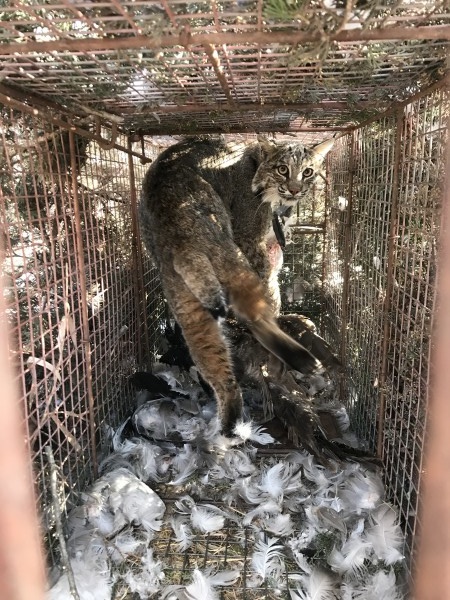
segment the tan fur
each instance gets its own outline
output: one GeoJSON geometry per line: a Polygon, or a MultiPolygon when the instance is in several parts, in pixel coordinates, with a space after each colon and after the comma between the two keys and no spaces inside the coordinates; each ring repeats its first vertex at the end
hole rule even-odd
{"type": "MultiPolygon", "coordinates": [[[[173,146],[160,155],[146,175],[140,207],[140,223],[143,239],[158,265],[166,298],[182,330],[193,360],[204,378],[213,389],[218,403],[218,413],[225,433],[230,433],[242,410],[241,392],[234,376],[230,352],[222,328],[220,318],[225,316],[229,304],[237,316],[245,322],[256,339],[278,358],[299,371],[311,372],[320,367],[320,362],[308,351],[278,328],[265,286],[269,267],[264,239],[271,224],[272,208],[261,193],[252,191],[252,183],[264,165],[262,155],[264,151],[257,143],[237,156],[222,140],[207,139],[182,142],[173,146]]],[[[264,176],[271,171],[267,168],[264,176]]]]}

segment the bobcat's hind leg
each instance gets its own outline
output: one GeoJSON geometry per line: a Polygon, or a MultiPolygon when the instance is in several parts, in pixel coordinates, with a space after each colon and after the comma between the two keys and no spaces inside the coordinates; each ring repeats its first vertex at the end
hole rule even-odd
{"type": "Polygon", "coordinates": [[[182,292],[178,287],[175,294],[166,293],[175,317],[182,329],[184,337],[194,362],[203,377],[213,389],[217,402],[217,410],[223,432],[226,436],[231,434],[236,423],[242,414],[242,395],[233,373],[231,354],[223,334],[220,324],[193,294],[185,286],[182,292]]]}
{"type": "Polygon", "coordinates": [[[214,318],[225,317],[227,312],[227,304],[220,284],[216,276],[210,261],[206,255],[199,253],[193,253],[181,252],[174,257],[173,264],[175,271],[183,280],[185,284],[196,298],[200,301],[201,305],[208,310],[214,318]]]}

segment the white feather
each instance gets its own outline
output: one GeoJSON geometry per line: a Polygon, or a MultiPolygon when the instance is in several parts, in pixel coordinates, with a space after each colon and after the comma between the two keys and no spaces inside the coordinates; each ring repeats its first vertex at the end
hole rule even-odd
{"type": "Polygon", "coordinates": [[[383,571],[379,571],[372,576],[368,582],[361,588],[353,591],[353,596],[350,596],[351,600],[402,600],[403,596],[398,589],[394,572],[391,569],[388,574],[383,571]]]}
{"type": "Polygon", "coordinates": [[[179,545],[181,551],[185,552],[184,551],[192,545],[193,533],[189,526],[187,518],[180,515],[174,515],[171,519],[170,523],[174,532],[176,541],[179,545]]]}
{"type": "Polygon", "coordinates": [[[281,508],[279,504],[272,499],[268,498],[257,507],[246,514],[242,522],[243,525],[246,526],[250,525],[253,519],[256,517],[264,515],[271,515],[276,514],[281,512],[281,508]]]}
{"type": "Polygon", "coordinates": [[[402,543],[402,536],[400,527],[397,521],[397,514],[395,510],[387,504],[383,504],[370,514],[369,520],[371,524],[366,531],[365,536],[366,540],[371,544],[377,557],[389,565],[402,560],[404,558],[400,551],[402,543]]]}
{"type": "Polygon", "coordinates": [[[245,422],[241,421],[236,424],[233,433],[245,442],[248,441],[252,441],[262,445],[272,444],[276,441],[271,435],[264,431],[264,428],[255,426],[255,424],[251,421],[245,422]]]}
{"type": "Polygon", "coordinates": [[[372,473],[365,473],[361,471],[357,471],[345,480],[341,488],[338,492],[339,497],[347,508],[352,510],[358,514],[365,510],[372,510],[378,505],[383,494],[383,485],[380,477],[372,473]]]}
{"type": "Polygon", "coordinates": [[[202,574],[197,568],[193,572],[193,582],[185,588],[185,594],[188,600],[220,600],[217,591],[213,587],[209,579],[202,574]]]}
{"type": "MultiPolygon", "coordinates": [[[[287,542],[292,551],[294,557],[297,564],[300,568],[303,573],[310,574],[312,569],[312,568],[304,554],[302,554],[297,544],[291,539],[287,542]]],[[[297,581],[302,579],[303,575],[296,573],[288,573],[289,580],[297,581]]]]}
{"type": "Polygon", "coordinates": [[[185,493],[182,497],[175,501],[175,506],[178,513],[190,515],[193,507],[195,506],[195,502],[192,497],[185,493]]]}
{"type": "Polygon", "coordinates": [[[115,476],[111,480],[108,499],[111,510],[115,514],[121,512],[124,516],[127,523],[135,523],[143,526],[149,532],[161,530],[162,520],[165,510],[165,505],[155,492],[131,473],[123,469],[119,469],[109,474],[115,476]]]}
{"type": "Polygon", "coordinates": [[[171,388],[175,391],[184,392],[184,390],[181,385],[178,379],[180,372],[176,367],[169,369],[165,366],[164,370],[155,369],[154,365],[152,369],[155,374],[157,371],[157,376],[166,381],[171,388]]]}
{"type": "Polygon", "coordinates": [[[104,460],[102,462],[99,468],[101,473],[123,467],[128,469],[143,481],[153,480],[154,481],[159,481],[157,459],[161,453],[161,448],[147,441],[140,438],[136,438],[129,440],[124,440],[122,443],[116,444],[116,451],[104,460]]]}
{"type": "Polygon", "coordinates": [[[240,576],[240,572],[237,570],[227,570],[225,571],[220,571],[213,575],[209,575],[208,578],[211,584],[215,586],[228,586],[233,585],[237,581],[240,576]]]}
{"type": "Polygon", "coordinates": [[[264,529],[265,529],[278,536],[283,537],[289,536],[293,533],[294,529],[290,514],[279,514],[263,521],[264,529]]]}
{"type": "Polygon", "coordinates": [[[280,462],[268,469],[263,471],[259,487],[262,492],[267,494],[278,501],[283,497],[284,491],[292,475],[292,465],[280,462]]]}
{"type": "Polygon", "coordinates": [[[335,600],[336,586],[329,574],[322,570],[316,568],[312,570],[310,575],[304,576],[302,578],[302,585],[303,589],[298,589],[295,591],[291,591],[291,600],[335,600]]]}
{"type": "Polygon", "coordinates": [[[365,567],[364,563],[370,552],[372,544],[362,539],[361,535],[364,527],[364,519],[360,519],[357,524],[348,540],[343,544],[341,549],[333,548],[328,558],[328,563],[334,570],[340,574],[350,573],[353,576],[359,575],[365,571],[365,567]]]}
{"type": "Polygon", "coordinates": [[[249,454],[240,449],[230,449],[225,453],[221,462],[220,463],[224,470],[227,478],[234,480],[239,477],[245,477],[254,473],[255,473],[256,469],[249,454]]]}
{"type": "Polygon", "coordinates": [[[279,576],[283,568],[281,551],[283,550],[283,545],[279,544],[277,538],[268,538],[266,543],[262,538],[255,543],[255,549],[253,553],[251,562],[253,571],[260,576],[263,580],[268,577],[279,576]]]}
{"type": "Polygon", "coordinates": [[[217,531],[223,528],[225,523],[225,518],[221,515],[216,513],[209,509],[203,507],[193,506],[191,514],[191,522],[193,527],[203,533],[209,533],[217,531]]]}
{"type": "Polygon", "coordinates": [[[151,400],[141,405],[134,414],[132,419],[136,430],[140,433],[146,433],[146,435],[157,438],[165,439],[171,434],[176,431],[179,421],[179,416],[172,410],[162,409],[162,407],[173,405],[172,399],[164,399],[151,400]]]}
{"type": "Polygon", "coordinates": [[[134,534],[130,531],[124,531],[117,535],[107,547],[108,554],[113,562],[117,564],[121,564],[125,560],[128,555],[142,553],[147,547],[151,537],[145,532],[135,533],[134,534]]]}
{"type": "Polygon", "coordinates": [[[302,464],[305,477],[310,481],[314,483],[317,489],[317,492],[320,492],[329,488],[331,484],[329,479],[324,471],[324,468],[316,464],[313,455],[308,455],[305,460],[303,460],[302,464]]]}
{"type": "Polygon", "coordinates": [[[353,576],[359,575],[365,570],[364,563],[369,554],[370,548],[370,544],[359,539],[351,538],[346,542],[344,543],[340,551],[335,548],[332,550],[328,558],[328,562],[333,569],[340,574],[350,573],[353,576]]]}
{"type": "Polygon", "coordinates": [[[308,519],[317,531],[322,530],[329,530],[330,526],[340,531],[345,536],[347,532],[347,528],[344,519],[344,515],[339,513],[333,509],[326,506],[309,506],[305,508],[305,513],[308,519]]]}
{"type": "Polygon", "coordinates": [[[203,419],[199,417],[185,417],[179,419],[177,423],[177,431],[178,433],[184,441],[193,442],[200,439],[205,436],[206,425],[203,419]]]}
{"type": "Polygon", "coordinates": [[[177,454],[174,458],[172,465],[174,475],[177,475],[169,483],[169,485],[179,485],[188,479],[197,469],[199,465],[199,457],[198,453],[192,450],[192,446],[189,444],[185,444],[183,450],[177,454]]]}
{"type": "Polygon", "coordinates": [[[162,565],[160,561],[155,561],[153,558],[153,554],[151,549],[147,549],[146,554],[141,558],[142,567],[140,572],[136,572],[136,569],[131,569],[126,572],[124,579],[128,586],[130,592],[137,593],[142,600],[147,600],[150,594],[156,593],[161,587],[161,583],[164,578],[164,574],[162,570],[162,565]]]}
{"type": "Polygon", "coordinates": [[[193,582],[185,588],[179,585],[171,585],[164,589],[160,597],[160,600],[176,598],[180,600],[215,600],[219,598],[217,591],[213,588],[217,586],[228,586],[232,585],[236,582],[240,575],[239,571],[221,571],[213,575],[207,575],[196,569],[193,572],[193,582]]]}
{"type": "MultiPolygon", "coordinates": [[[[106,561],[99,567],[98,562],[85,561],[81,556],[80,558],[75,558],[70,561],[74,577],[76,587],[81,600],[110,600],[111,598],[113,584],[106,561]]],[[[47,595],[48,600],[74,600],[70,589],[67,575],[65,572],[50,590],[47,595]]]]}

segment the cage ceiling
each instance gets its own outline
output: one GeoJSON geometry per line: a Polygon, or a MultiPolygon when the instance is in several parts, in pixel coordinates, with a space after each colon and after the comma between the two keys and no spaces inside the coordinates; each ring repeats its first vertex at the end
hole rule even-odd
{"type": "Polygon", "coordinates": [[[340,130],[354,126],[443,79],[450,36],[450,10],[448,1],[380,0],[233,0],[198,2],[178,0],[15,0],[3,7],[0,28],[0,65],[1,73],[0,102],[16,100],[73,117],[95,118],[126,132],[146,134],[270,131],[340,130]]]}

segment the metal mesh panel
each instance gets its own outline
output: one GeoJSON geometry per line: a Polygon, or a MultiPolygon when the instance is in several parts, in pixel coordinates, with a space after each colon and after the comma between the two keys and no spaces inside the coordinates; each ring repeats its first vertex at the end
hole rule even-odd
{"type": "MultiPolygon", "coordinates": [[[[346,304],[343,297],[342,289],[345,259],[344,252],[344,236],[345,220],[344,211],[347,207],[351,183],[350,170],[350,152],[349,145],[351,141],[347,136],[337,140],[328,158],[328,170],[327,175],[330,181],[329,192],[329,198],[326,217],[326,246],[324,260],[324,329],[328,337],[335,347],[341,349],[341,323],[346,304]]],[[[341,357],[343,352],[339,350],[341,357]]]]}
{"type": "Polygon", "coordinates": [[[344,222],[343,243],[344,263],[343,286],[344,293],[342,300],[344,307],[342,330],[343,338],[342,358],[348,370],[348,380],[346,384],[346,396],[358,435],[374,448],[376,444],[376,433],[379,379],[382,356],[384,294],[386,289],[387,255],[392,190],[393,152],[395,135],[394,124],[391,120],[383,120],[360,131],[350,145],[352,178],[347,208],[340,213],[344,222]]]}
{"type": "Polygon", "coordinates": [[[388,491],[398,504],[412,544],[418,540],[414,535],[420,523],[417,519],[428,398],[430,366],[429,355],[436,282],[437,243],[441,209],[447,128],[449,112],[448,99],[442,92],[407,106],[405,111],[401,139],[398,210],[394,241],[393,281],[387,332],[390,341],[386,358],[386,403],[384,419],[383,453],[388,491]]]}
{"type": "Polygon", "coordinates": [[[327,337],[340,347],[348,376],[340,389],[359,436],[382,455],[386,466],[385,476],[388,497],[398,506],[408,539],[407,553],[412,551],[419,522],[417,518],[429,379],[429,348],[435,292],[436,248],[442,194],[443,158],[448,110],[448,100],[443,92],[438,92],[408,105],[394,117],[376,122],[339,141],[330,158],[330,215],[327,237],[325,279],[325,328],[327,337]]]}
{"type": "MultiPolygon", "coordinates": [[[[139,343],[145,323],[146,299],[136,263],[140,249],[131,210],[130,172],[127,155],[116,150],[102,150],[96,143],[54,128],[38,119],[3,108],[1,176],[2,190],[1,215],[6,254],[3,267],[8,318],[12,328],[11,350],[28,428],[28,444],[32,455],[46,546],[51,558],[55,559],[54,517],[51,503],[44,446],[50,445],[60,469],[60,505],[67,512],[77,501],[77,494],[93,476],[97,465],[96,454],[108,440],[111,427],[116,427],[131,408],[127,378],[136,368],[147,364],[157,344],[158,328],[154,327],[148,344],[139,343]]],[[[154,322],[163,308],[155,273],[145,258],[143,269],[148,283],[147,293],[154,322]]],[[[132,162],[138,184],[145,169],[134,158],[132,162]]]]}
{"type": "Polygon", "coordinates": [[[125,131],[142,131],[148,134],[287,130],[299,130],[310,127],[338,128],[361,122],[369,115],[378,114],[395,99],[401,99],[431,84],[443,75],[450,36],[448,8],[445,2],[422,1],[370,2],[344,9],[345,3],[293,2],[286,0],[264,0],[212,2],[165,0],[159,3],[106,0],[100,3],[66,0],[39,2],[23,0],[2,8],[0,60],[3,80],[1,94],[13,93],[27,99],[33,94],[48,105],[60,103],[76,115],[100,117],[123,126],[125,131]]]}
{"type": "Polygon", "coordinates": [[[323,261],[326,205],[326,181],[323,174],[317,180],[307,201],[302,202],[297,208],[297,221],[291,226],[289,234],[291,242],[287,244],[284,253],[283,267],[279,277],[282,299],[283,312],[300,312],[314,321],[317,326],[321,325],[323,316],[322,305],[323,261]]]}
{"type": "MultiPolygon", "coordinates": [[[[228,524],[221,531],[205,534],[194,534],[191,546],[186,550],[180,551],[173,529],[168,523],[173,515],[177,515],[174,504],[175,497],[165,495],[165,489],[158,490],[166,505],[165,524],[153,543],[155,554],[168,567],[165,571],[165,584],[187,585],[191,582],[193,569],[199,569],[214,573],[218,571],[235,570],[240,572],[238,581],[230,589],[222,588],[218,593],[221,600],[275,600],[279,598],[286,599],[290,598],[289,588],[294,587],[287,577],[299,571],[298,567],[292,556],[286,556],[283,562],[286,589],[273,589],[268,581],[255,582],[253,570],[251,564],[252,556],[255,549],[255,535],[251,527],[238,528],[235,524],[228,524]]],[[[215,500],[214,506],[228,508],[215,500]]],[[[264,541],[271,537],[267,532],[264,536],[264,541]]],[[[263,449],[261,453],[262,457],[267,454],[263,449]]],[[[280,457],[285,457],[286,451],[280,457]]]]}

